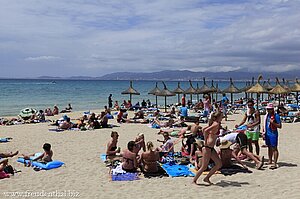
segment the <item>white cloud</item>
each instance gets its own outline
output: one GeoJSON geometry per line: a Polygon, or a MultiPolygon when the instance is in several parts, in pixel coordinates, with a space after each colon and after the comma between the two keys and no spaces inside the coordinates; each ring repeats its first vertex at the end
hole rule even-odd
{"type": "Polygon", "coordinates": [[[36,57],[28,57],[24,59],[27,61],[36,61],[51,60],[55,60],[60,59],[60,57],[50,56],[40,56],[36,57]]]}
{"type": "Polygon", "coordinates": [[[289,70],[294,70],[295,66],[300,62],[300,29],[298,25],[300,17],[300,1],[281,1],[277,0],[255,1],[239,0],[234,1],[214,0],[189,1],[173,0],[171,5],[169,0],[139,1],[85,1],[81,0],[65,1],[42,1],[37,4],[34,0],[6,2],[1,5],[0,20],[0,58],[2,62],[2,76],[9,74],[21,65],[26,66],[19,70],[21,75],[26,71],[38,71],[34,75],[53,75],[57,70],[66,71],[68,75],[86,75],[99,76],[105,73],[121,71],[155,71],[173,69],[187,69],[195,71],[229,71],[239,69],[258,71],[267,71],[275,68],[289,70]],[[57,60],[52,62],[47,62],[47,67],[40,71],[36,70],[37,63],[42,60],[57,60]],[[52,56],[38,56],[35,55],[54,55],[52,56]]]}

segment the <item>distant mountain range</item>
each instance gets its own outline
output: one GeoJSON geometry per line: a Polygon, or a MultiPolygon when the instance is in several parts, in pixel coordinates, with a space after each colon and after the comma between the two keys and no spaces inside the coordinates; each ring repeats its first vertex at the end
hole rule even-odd
{"type": "Polygon", "coordinates": [[[227,80],[232,77],[234,81],[241,80],[251,80],[253,76],[256,79],[262,73],[264,80],[269,78],[273,80],[277,77],[280,79],[284,78],[289,80],[293,80],[297,77],[300,77],[300,70],[285,72],[279,72],[281,73],[273,72],[262,72],[264,73],[254,72],[235,71],[227,72],[195,72],[187,70],[164,70],[164,71],[144,73],[140,72],[117,72],[109,74],[99,77],[79,76],[65,77],[60,77],[42,76],[37,79],[66,79],[89,80],[156,80],[173,81],[200,80],[204,77],[208,80],[212,79],[217,80],[227,80]]]}

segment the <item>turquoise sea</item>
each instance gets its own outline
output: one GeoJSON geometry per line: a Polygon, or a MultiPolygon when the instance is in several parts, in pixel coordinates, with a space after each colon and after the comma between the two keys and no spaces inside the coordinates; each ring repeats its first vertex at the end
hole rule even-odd
{"type": "MultiPolygon", "coordinates": [[[[110,93],[113,95],[113,101],[118,100],[120,105],[124,99],[128,100],[130,95],[121,95],[121,92],[125,90],[129,87],[129,81],[115,81],[93,80],[50,80],[28,79],[0,79],[0,88],[1,92],[0,99],[0,116],[15,116],[24,108],[29,107],[43,110],[50,106],[52,110],[54,105],[58,105],[61,111],[71,102],[74,111],[84,111],[98,109],[103,109],[104,105],[107,105],[107,100],[110,93]]],[[[155,87],[156,81],[133,81],[133,87],[142,95],[132,97],[133,104],[139,101],[150,99],[151,103],[155,103],[155,96],[152,95],[148,95],[148,92],[155,87]]],[[[166,83],[168,89],[173,90],[177,87],[178,81],[171,81],[166,83]]],[[[220,89],[223,89],[229,86],[229,82],[219,81],[218,84],[220,89]]],[[[167,98],[168,103],[177,103],[177,96],[167,98]]],[[[186,89],[189,87],[189,82],[180,82],[181,88],[186,89]]],[[[245,82],[235,82],[236,87],[241,88],[245,86],[245,82]]],[[[158,97],[158,105],[164,105],[164,97],[158,97]]],[[[241,93],[242,94],[234,94],[235,99],[242,97],[245,94],[241,93]]],[[[163,84],[159,81],[158,86],[163,89],[163,84]]],[[[196,87],[197,82],[193,82],[194,89],[196,87]]],[[[203,82],[198,82],[200,88],[203,84],[203,82]]],[[[193,100],[197,99],[197,95],[193,95],[193,100]]],[[[207,81],[207,85],[211,86],[211,82],[207,81]]],[[[230,93],[226,95],[230,98],[230,93]]],[[[190,99],[189,94],[186,99],[190,99]]],[[[217,98],[220,99],[221,95],[217,98]]]]}

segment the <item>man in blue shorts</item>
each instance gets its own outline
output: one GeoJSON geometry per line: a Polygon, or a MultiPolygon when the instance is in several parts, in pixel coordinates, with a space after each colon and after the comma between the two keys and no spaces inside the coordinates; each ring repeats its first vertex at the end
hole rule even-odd
{"type": "Polygon", "coordinates": [[[278,128],[282,128],[280,117],[274,110],[274,106],[273,103],[269,103],[266,108],[267,112],[266,117],[265,115],[264,129],[264,133],[266,145],[268,146],[268,152],[269,160],[268,164],[271,164],[270,169],[275,169],[278,167],[277,163],[279,155],[278,148],[278,128]],[[274,157],[274,161],[273,163],[273,159],[274,157]]]}

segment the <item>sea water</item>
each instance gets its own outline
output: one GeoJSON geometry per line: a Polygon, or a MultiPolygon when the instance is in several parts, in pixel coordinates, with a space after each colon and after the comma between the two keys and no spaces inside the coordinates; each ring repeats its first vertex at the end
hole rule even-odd
{"type": "MultiPolygon", "coordinates": [[[[54,104],[58,106],[60,110],[64,109],[70,102],[74,111],[102,110],[108,103],[108,98],[109,94],[113,95],[112,99],[119,102],[119,106],[125,100],[129,100],[129,95],[122,95],[121,92],[129,88],[129,81],[118,81],[96,80],[58,80],[24,79],[0,79],[0,88],[1,92],[0,99],[0,116],[15,116],[19,114],[21,110],[28,107],[38,110],[48,108],[53,109],[54,104]]],[[[156,81],[133,81],[133,88],[140,92],[140,95],[132,95],[132,105],[139,101],[150,99],[151,103],[155,103],[155,96],[147,94],[147,93],[155,87],[156,81]]],[[[178,81],[169,81],[165,82],[168,89],[172,91],[177,87],[178,81]]],[[[179,100],[177,95],[173,97],[167,97],[167,104],[173,104],[179,100]]],[[[229,86],[229,82],[223,81],[219,81],[218,84],[221,90],[226,88],[229,86]]],[[[188,81],[181,81],[180,85],[182,89],[188,89],[190,85],[188,81]]],[[[241,88],[245,86],[245,82],[236,82],[235,85],[237,88],[241,88]]],[[[164,97],[158,97],[158,104],[164,107],[164,97]]],[[[244,96],[244,92],[239,94],[234,94],[234,100],[244,96]]],[[[194,88],[197,88],[196,84],[198,83],[200,88],[204,82],[192,82],[194,88]]],[[[161,81],[158,81],[158,86],[161,90],[163,86],[161,81]]],[[[197,100],[197,95],[193,95],[192,98],[193,101],[197,100]]],[[[218,95],[218,100],[221,100],[221,94],[218,95]]],[[[207,86],[211,86],[211,82],[207,82],[207,86]]],[[[187,95],[186,99],[190,99],[190,95],[187,95]]],[[[227,94],[227,95],[230,100],[230,94],[227,94]]],[[[202,94],[198,96],[202,99],[202,94]]]]}

